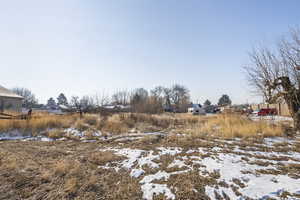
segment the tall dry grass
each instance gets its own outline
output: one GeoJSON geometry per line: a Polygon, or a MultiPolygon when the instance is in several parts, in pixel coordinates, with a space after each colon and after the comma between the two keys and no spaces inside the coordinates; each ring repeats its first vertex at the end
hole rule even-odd
{"type": "Polygon", "coordinates": [[[69,115],[67,116],[47,115],[45,114],[42,116],[34,116],[29,120],[0,120],[0,132],[6,132],[14,130],[18,130],[23,132],[27,132],[34,133],[53,128],[66,128],[71,126],[76,120],[76,116],[69,115]]]}
{"type": "MultiPolygon", "coordinates": [[[[98,129],[104,133],[120,134],[129,132],[132,129],[137,129],[142,132],[161,131],[181,133],[187,133],[193,136],[197,137],[205,135],[214,136],[218,136],[226,138],[239,137],[245,137],[260,136],[265,137],[276,136],[280,136],[284,134],[284,129],[282,125],[278,124],[272,124],[265,121],[252,121],[244,116],[236,114],[224,114],[212,116],[196,116],[188,114],[162,114],[158,115],[151,114],[129,113],[122,113],[109,116],[91,115],[84,115],[83,119],[76,115],[66,115],[62,116],[42,114],[35,116],[29,120],[0,120],[0,132],[7,132],[13,130],[19,130],[25,133],[29,132],[33,134],[50,129],[58,129],[73,127],[81,131],[94,130],[98,129]]],[[[53,138],[59,138],[63,134],[59,131],[52,131],[49,136],[53,138]]]]}
{"type": "Polygon", "coordinates": [[[282,136],[284,133],[284,127],[280,124],[273,124],[266,121],[253,121],[244,116],[236,114],[224,114],[220,115],[217,115],[208,119],[200,124],[198,124],[191,129],[191,134],[206,134],[214,136],[220,136],[225,138],[242,137],[265,137],[282,136]]]}

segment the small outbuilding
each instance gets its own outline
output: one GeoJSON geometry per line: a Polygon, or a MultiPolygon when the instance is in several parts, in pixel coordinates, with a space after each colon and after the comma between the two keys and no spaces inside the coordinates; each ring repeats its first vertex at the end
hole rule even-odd
{"type": "Polygon", "coordinates": [[[22,105],[23,97],[16,94],[9,90],[5,88],[0,85],[0,112],[2,112],[6,110],[17,112],[21,112],[22,110],[22,105]]]}

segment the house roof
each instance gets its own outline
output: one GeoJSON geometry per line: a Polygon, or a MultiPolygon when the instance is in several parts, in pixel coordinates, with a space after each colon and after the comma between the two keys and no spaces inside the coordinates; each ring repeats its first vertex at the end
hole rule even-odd
{"type": "Polygon", "coordinates": [[[5,97],[14,98],[23,99],[23,97],[16,94],[0,85],[0,97],[5,97]]]}

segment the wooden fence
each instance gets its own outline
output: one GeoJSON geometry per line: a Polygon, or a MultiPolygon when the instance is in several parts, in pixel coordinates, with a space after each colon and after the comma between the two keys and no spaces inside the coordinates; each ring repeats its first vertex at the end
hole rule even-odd
{"type": "Polygon", "coordinates": [[[28,119],[29,117],[27,114],[15,115],[2,112],[0,112],[0,120],[3,119],[28,119]]]}
{"type": "Polygon", "coordinates": [[[288,108],[287,104],[284,102],[285,103],[269,104],[263,104],[265,103],[259,104],[255,104],[251,105],[251,109],[253,110],[257,110],[267,108],[275,108],[280,116],[291,116],[291,115],[288,108]]]}

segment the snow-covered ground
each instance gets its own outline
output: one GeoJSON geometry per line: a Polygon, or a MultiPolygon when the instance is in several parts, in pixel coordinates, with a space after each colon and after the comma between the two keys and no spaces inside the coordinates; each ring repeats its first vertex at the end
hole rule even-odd
{"type": "Polygon", "coordinates": [[[293,121],[293,118],[292,117],[280,116],[276,115],[272,116],[265,116],[251,115],[250,118],[251,119],[255,121],[264,120],[277,122],[284,121],[293,121]]]}
{"type": "MultiPolygon", "coordinates": [[[[154,195],[163,194],[168,199],[176,199],[175,191],[177,190],[168,181],[172,175],[179,174],[183,174],[195,169],[199,170],[199,175],[205,177],[215,173],[219,174],[215,184],[209,184],[205,186],[206,195],[212,199],[218,199],[218,196],[228,197],[230,199],[271,199],[280,199],[280,195],[286,192],[296,195],[300,193],[300,180],[287,174],[278,174],[266,173],[270,170],[277,171],[278,167],[292,163],[300,165],[300,152],[274,152],[250,151],[242,150],[239,146],[235,146],[232,151],[224,153],[224,148],[216,147],[212,148],[198,148],[187,150],[175,147],[159,147],[154,150],[146,150],[126,148],[120,148],[98,149],[101,151],[112,151],[116,154],[128,158],[121,162],[109,163],[104,166],[99,166],[99,168],[111,168],[117,171],[121,169],[126,169],[131,177],[139,179],[144,199],[151,200],[154,195]],[[161,159],[163,155],[171,155],[173,160],[166,168],[162,168],[163,159],[161,159]],[[274,159],[274,157],[285,157],[285,161],[274,159]],[[173,168],[177,167],[177,171],[167,172],[169,168],[173,168]],[[259,164],[259,162],[265,162],[270,161],[269,164],[259,164]],[[204,156],[209,152],[213,155],[204,156]],[[146,171],[146,167],[153,170],[146,171]],[[161,180],[164,183],[156,183],[161,180]],[[226,184],[220,185],[221,182],[226,184]]],[[[281,138],[275,138],[271,139],[266,139],[262,145],[271,146],[284,140],[281,138]]],[[[289,199],[297,199],[292,197],[289,199]]],[[[294,141],[287,141],[292,143],[294,141]]]]}
{"type": "MultiPolygon", "coordinates": [[[[115,154],[126,158],[125,160],[108,163],[97,168],[112,169],[118,172],[123,169],[127,170],[129,176],[138,181],[143,194],[143,199],[150,200],[156,195],[163,195],[168,199],[176,199],[176,192],[178,189],[172,183],[171,178],[174,176],[180,176],[189,173],[193,171],[197,171],[199,177],[212,179],[213,176],[214,181],[208,182],[205,186],[205,194],[211,199],[219,199],[219,197],[234,199],[280,199],[283,194],[300,195],[300,176],[281,169],[293,165],[300,166],[300,150],[290,150],[300,145],[300,138],[298,137],[291,139],[280,137],[274,137],[272,138],[266,138],[260,143],[254,143],[252,147],[242,145],[243,139],[238,139],[226,140],[218,139],[207,141],[203,139],[198,141],[199,143],[204,142],[211,144],[206,147],[192,148],[157,146],[147,150],[138,148],[123,148],[118,145],[114,147],[99,148],[99,151],[111,151],[115,154]],[[279,144],[289,148],[287,151],[276,151],[279,144]],[[166,158],[171,160],[166,162],[166,158]]],[[[138,133],[134,132],[118,135],[103,135],[100,131],[91,132],[82,132],[76,129],[71,128],[63,130],[66,137],[57,140],[65,140],[69,137],[77,137],[83,142],[94,142],[98,140],[121,142],[137,140],[147,136],[165,136],[165,133],[138,133]],[[87,135],[94,137],[90,140],[87,135]]],[[[0,140],[45,141],[54,141],[44,136],[38,136],[34,137],[23,135],[16,131],[8,133],[0,133],[0,140]]],[[[296,199],[298,198],[288,196],[287,199],[296,199]]],[[[197,192],[196,188],[191,188],[192,190],[197,192]]]]}
{"type": "Polygon", "coordinates": [[[104,140],[120,142],[131,141],[140,139],[147,136],[164,136],[167,134],[163,133],[156,132],[144,133],[135,133],[133,132],[116,135],[108,134],[104,135],[99,131],[81,131],[77,129],[73,128],[68,128],[61,131],[64,133],[62,137],[58,139],[54,139],[46,137],[47,133],[48,132],[52,130],[48,130],[41,133],[37,136],[32,136],[29,134],[25,134],[21,132],[16,130],[4,133],[0,133],[0,141],[9,140],[15,140],[30,141],[34,140],[39,141],[46,141],[63,140],[67,140],[67,138],[76,138],[84,142],[93,142],[99,140],[104,140]]]}

